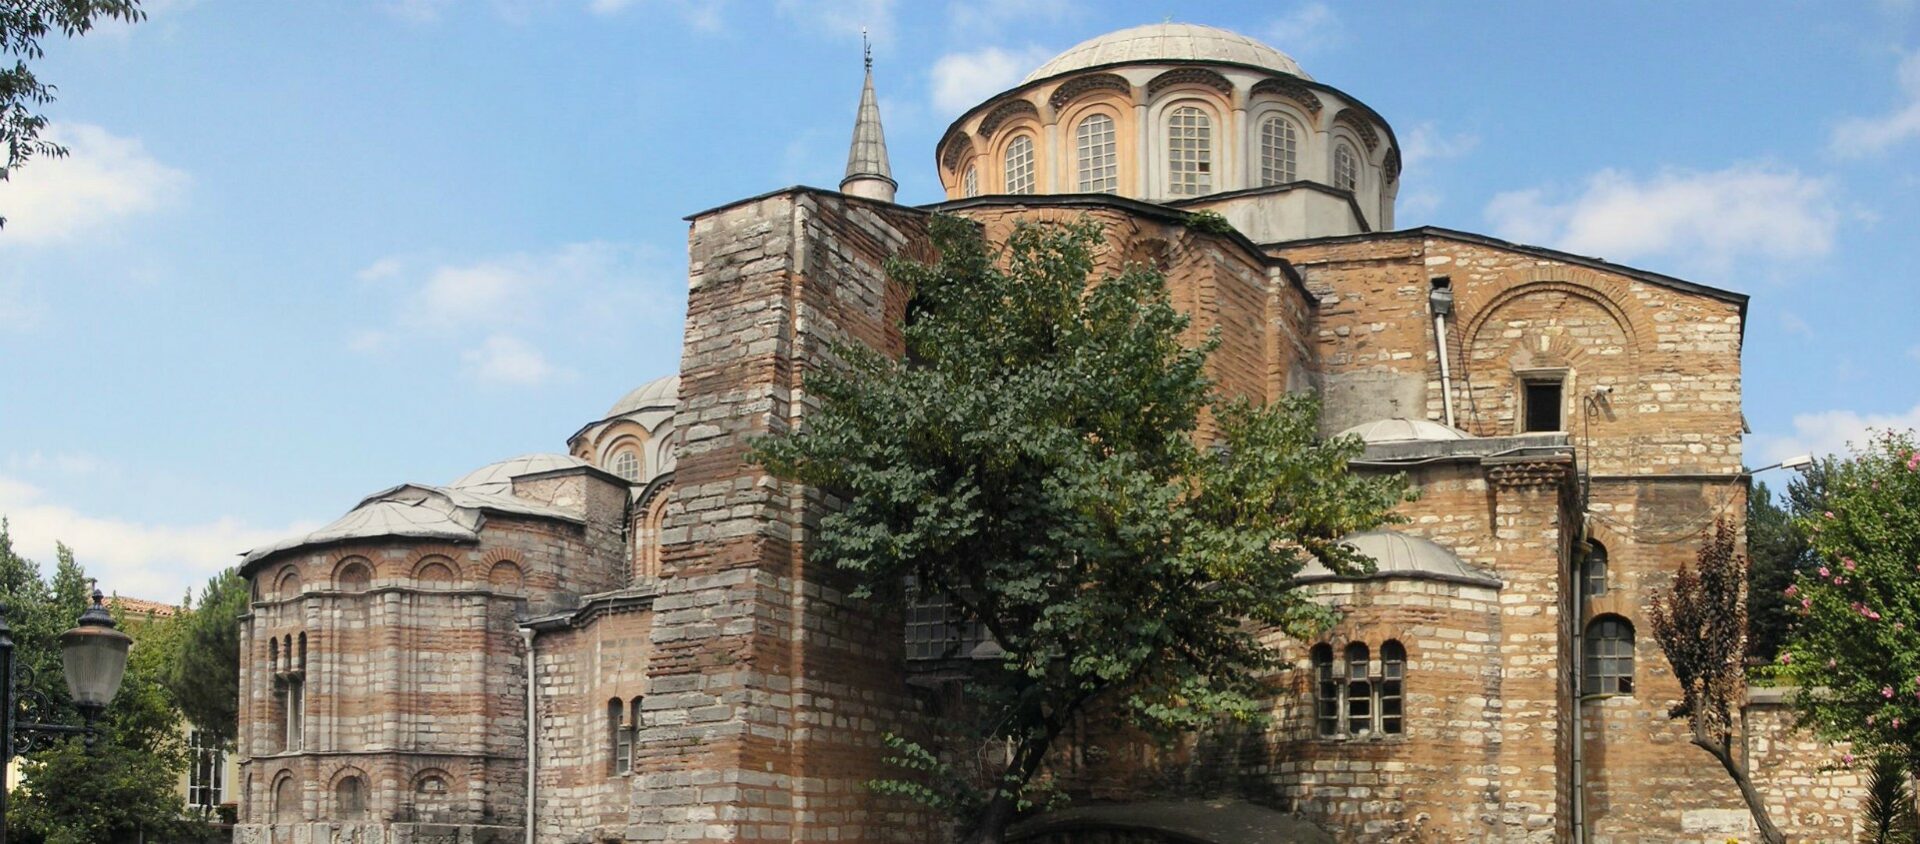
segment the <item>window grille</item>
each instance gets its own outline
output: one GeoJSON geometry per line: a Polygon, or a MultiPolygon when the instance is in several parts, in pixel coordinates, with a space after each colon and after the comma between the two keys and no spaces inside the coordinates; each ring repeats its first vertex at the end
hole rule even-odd
{"type": "Polygon", "coordinates": [[[1076,143],[1078,167],[1078,188],[1080,192],[1095,193],[1113,193],[1117,191],[1117,160],[1114,121],[1109,115],[1095,114],[1080,122],[1076,130],[1076,143]]]}
{"type": "Polygon", "coordinates": [[[1315,705],[1317,730],[1320,735],[1329,737],[1340,735],[1340,685],[1335,673],[1332,647],[1326,644],[1320,644],[1313,647],[1312,654],[1316,686],[1316,700],[1315,705]]]}
{"type": "Polygon", "coordinates": [[[1380,731],[1390,735],[1403,733],[1404,682],[1405,654],[1404,647],[1396,641],[1390,640],[1382,644],[1380,656],[1381,666],[1379,695],[1380,731]]]}
{"type": "MultiPolygon", "coordinates": [[[[614,698],[608,701],[607,707],[610,741],[610,751],[609,772],[617,776],[631,773],[633,755],[634,731],[632,722],[628,720],[628,709],[620,698],[614,698]]],[[[637,706],[632,712],[638,713],[637,706]]]]}
{"type": "Polygon", "coordinates": [[[943,596],[922,595],[907,605],[905,634],[906,656],[908,660],[928,660],[966,657],[978,646],[991,638],[982,624],[966,619],[961,609],[943,596]]]}
{"type": "Polygon", "coordinates": [[[1206,113],[1197,107],[1183,106],[1174,110],[1168,119],[1168,193],[1174,196],[1196,196],[1212,192],[1211,167],[1211,122],[1206,113]]]}
{"type": "Polygon", "coordinates": [[[637,454],[631,450],[623,450],[616,455],[613,465],[613,473],[621,478],[630,482],[637,482],[640,478],[640,461],[637,454]]]}
{"type": "Polygon", "coordinates": [[[1284,117],[1276,115],[1266,118],[1261,125],[1261,186],[1276,185],[1294,181],[1297,176],[1298,134],[1292,122],[1284,117]]]}
{"type": "Polygon", "coordinates": [[[1351,191],[1358,189],[1358,167],[1357,156],[1350,144],[1342,142],[1336,145],[1333,162],[1333,179],[1335,187],[1351,191]]]}
{"type": "Polygon", "coordinates": [[[1586,649],[1585,694],[1632,694],[1634,686],[1634,633],[1631,624],[1621,617],[1609,615],[1594,619],[1588,626],[1586,636],[1586,649]]]}
{"type": "Polygon", "coordinates": [[[979,181],[977,168],[969,164],[963,178],[963,197],[974,197],[979,195],[979,181]]]}
{"type": "Polygon", "coordinates": [[[1354,642],[1346,649],[1347,675],[1347,732],[1351,735],[1363,735],[1373,731],[1373,684],[1369,678],[1369,652],[1366,645],[1354,642]]]}
{"type": "Polygon", "coordinates": [[[1583,571],[1584,595],[1589,598],[1604,595],[1608,587],[1608,552],[1599,542],[1589,541],[1590,549],[1583,560],[1583,571]]]}
{"type": "Polygon", "coordinates": [[[1032,136],[1022,135],[1010,141],[1005,154],[1005,194],[1034,194],[1036,181],[1034,154],[1032,136]]]}
{"type": "Polygon", "coordinates": [[[196,729],[190,731],[188,747],[190,758],[188,797],[189,806],[205,811],[213,809],[224,801],[224,750],[219,744],[213,741],[208,733],[196,729]]]}

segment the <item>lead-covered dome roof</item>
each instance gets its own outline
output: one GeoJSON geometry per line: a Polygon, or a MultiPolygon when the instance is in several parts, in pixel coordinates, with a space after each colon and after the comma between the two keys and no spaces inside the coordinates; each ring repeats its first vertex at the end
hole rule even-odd
{"type": "Polygon", "coordinates": [[[1368,422],[1353,426],[1340,432],[1340,436],[1357,436],[1366,443],[1420,442],[1443,441],[1467,439],[1469,435],[1463,431],[1440,423],[1422,419],[1392,418],[1368,422]]]}
{"type": "Polygon", "coordinates": [[[550,471],[590,466],[588,462],[566,454],[537,453],[519,456],[487,465],[468,473],[452,483],[449,488],[480,494],[512,494],[512,478],[550,471]]]}
{"type": "Polygon", "coordinates": [[[651,381],[636,388],[626,394],[608,410],[605,418],[611,418],[651,407],[669,407],[676,403],[678,398],[680,379],[678,373],[651,381]]]}
{"type": "MultiPolygon", "coordinates": [[[[1345,579],[1386,579],[1401,578],[1435,580],[1495,588],[1502,585],[1497,578],[1472,568],[1452,552],[1428,539],[1390,530],[1371,530],[1344,537],[1343,542],[1374,561],[1376,568],[1371,574],[1353,576],[1345,579]]],[[[1343,578],[1316,560],[1311,560],[1303,568],[1295,579],[1302,582],[1343,578]]]]}
{"type": "Polygon", "coordinates": [[[1249,65],[1306,79],[1312,79],[1292,57],[1255,39],[1223,29],[1189,23],[1160,23],[1129,28],[1105,34],[1082,42],[1047,61],[1023,80],[1023,84],[1065,73],[1103,65],[1132,62],[1168,62],[1213,61],[1249,65]]]}

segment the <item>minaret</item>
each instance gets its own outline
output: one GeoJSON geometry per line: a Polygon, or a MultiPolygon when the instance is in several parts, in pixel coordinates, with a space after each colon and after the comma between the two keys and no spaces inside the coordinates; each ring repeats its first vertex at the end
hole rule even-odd
{"type": "Polygon", "coordinates": [[[843,193],[888,202],[894,202],[897,184],[892,177],[871,70],[872,64],[871,48],[863,29],[863,51],[866,74],[846,169],[840,188],[843,193]]]}

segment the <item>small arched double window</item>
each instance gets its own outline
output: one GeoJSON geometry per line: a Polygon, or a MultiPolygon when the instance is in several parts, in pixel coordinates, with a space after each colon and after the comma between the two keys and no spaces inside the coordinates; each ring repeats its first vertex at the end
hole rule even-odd
{"type": "Polygon", "coordinates": [[[1118,187],[1115,124],[1111,116],[1104,114],[1094,114],[1081,121],[1075,131],[1076,139],[1078,190],[1084,193],[1115,193],[1118,187]]]}
{"type": "Polygon", "coordinates": [[[1351,144],[1343,140],[1335,144],[1332,165],[1332,175],[1333,185],[1338,188],[1351,191],[1358,190],[1358,156],[1351,144]]]}
{"type": "Polygon", "coordinates": [[[1377,665],[1367,645],[1358,641],[1347,645],[1337,663],[1331,644],[1316,644],[1309,653],[1313,675],[1315,733],[1326,738],[1359,737],[1374,734],[1397,735],[1405,732],[1404,687],[1406,668],[1406,650],[1398,641],[1388,640],[1381,645],[1377,665]]]}
{"type": "Polygon", "coordinates": [[[1195,106],[1182,106],[1173,110],[1167,121],[1168,192],[1171,196],[1195,196],[1212,193],[1211,120],[1205,111],[1195,106]]]}
{"type": "Polygon", "coordinates": [[[1634,631],[1630,622],[1617,615],[1601,615],[1588,624],[1585,637],[1585,694],[1632,694],[1634,690],[1634,631]]]}
{"type": "Polygon", "coordinates": [[[1032,136],[1023,134],[1013,139],[1006,148],[1004,159],[1004,192],[1008,194],[1033,194],[1036,186],[1035,157],[1032,136]]]}
{"type": "Polygon", "coordinates": [[[1260,186],[1269,186],[1296,181],[1299,140],[1299,132],[1291,120],[1279,115],[1271,115],[1262,121],[1260,127],[1260,186]]]}

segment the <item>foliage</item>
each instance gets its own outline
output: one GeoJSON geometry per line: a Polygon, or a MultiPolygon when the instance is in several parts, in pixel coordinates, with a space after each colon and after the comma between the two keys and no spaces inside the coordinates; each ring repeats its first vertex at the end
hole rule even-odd
{"type": "Polygon", "coordinates": [[[1861,756],[1898,755],[1911,765],[1920,759],[1920,513],[1920,455],[1910,432],[1876,434],[1849,458],[1828,466],[1823,479],[1824,508],[1797,520],[1819,558],[1815,568],[1800,572],[1785,593],[1796,599],[1799,618],[1778,658],[1784,670],[1801,688],[1794,701],[1803,722],[1827,739],[1850,741],[1861,756]]]}
{"type": "Polygon", "coordinates": [[[1914,798],[1910,791],[1905,761],[1897,755],[1888,754],[1876,758],[1870,770],[1867,785],[1867,799],[1861,809],[1861,829],[1860,844],[1914,844],[1920,833],[1920,816],[1916,816],[1914,798]]]}
{"type": "MultiPolygon", "coordinates": [[[[174,619],[136,620],[117,615],[116,622],[136,639],[120,691],[101,715],[101,734],[91,754],[79,739],[69,739],[23,753],[22,780],[10,799],[9,831],[16,841],[56,844],[99,844],[140,839],[177,840],[200,833],[201,825],[181,821],[183,804],[176,787],[188,761],[179,730],[180,712],[160,680],[180,645],[179,625],[174,619]]],[[[76,722],[64,681],[56,638],[72,625],[89,602],[90,587],[85,572],[65,546],[60,546],[53,578],[44,579],[37,564],[15,553],[4,522],[0,520],[0,579],[19,664],[33,669],[31,688],[48,697],[50,707],[38,717],[76,722]]]]}
{"type": "Polygon", "coordinates": [[[183,640],[166,672],[166,684],[188,721],[224,745],[232,743],[237,731],[239,639],[238,617],[247,609],[249,596],[246,582],[231,568],[211,578],[201,591],[197,606],[181,618],[183,640]]]}
{"type": "MultiPolygon", "coordinates": [[[[1811,547],[1794,523],[1793,514],[1764,483],[1757,483],[1748,499],[1747,516],[1748,551],[1751,564],[1748,582],[1749,610],[1748,657],[1769,662],[1776,657],[1795,617],[1796,602],[1783,592],[1791,584],[1797,571],[1813,568],[1811,547]]],[[[1804,488],[1806,480],[1795,481],[1804,488]]]]}
{"type": "Polygon", "coordinates": [[[1738,552],[1736,529],[1726,518],[1717,519],[1691,566],[1683,563],[1668,590],[1654,594],[1651,610],[1654,632],[1682,690],[1682,700],[1671,709],[1670,717],[1688,717],[1693,734],[1692,743],[1713,755],[1740,788],[1764,840],[1776,844],[1786,839],[1773,824],[1744,766],[1732,753],[1735,712],[1744,703],[1747,614],[1745,589],[1748,576],[1748,560],[1738,552]]]}
{"type": "Polygon", "coordinates": [[[1185,225],[1189,228],[1206,234],[1223,235],[1232,235],[1237,231],[1224,215],[1217,212],[1204,210],[1190,213],[1185,220],[1185,225]]]}
{"type": "Polygon", "coordinates": [[[146,15],[138,8],[139,0],[0,0],[0,59],[13,58],[11,69],[0,65],[0,142],[7,149],[4,161],[0,163],[0,181],[6,181],[14,169],[26,163],[33,155],[65,156],[65,148],[38,137],[48,120],[37,111],[55,100],[55,87],[39,80],[26,63],[44,58],[43,40],[55,30],[68,37],[80,36],[104,20],[139,21],[146,15]]]}
{"type": "Polygon", "coordinates": [[[1112,705],[1163,733],[1191,730],[1220,718],[1255,719],[1262,713],[1262,677],[1278,664],[1261,637],[1265,629],[1310,630],[1327,614],[1290,588],[1290,580],[1312,556],[1343,572],[1362,568],[1362,558],[1339,538],[1381,524],[1407,493],[1401,479],[1355,476],[1345,471],[1360,442],[1316,439],[1316,406],[1310,398],[1286,398],[1264,407],[1213,396],[1204,366],[1214,341],[1182,345],[1189,321],[1172,307],[1163,277],[1137,265],[1094,281],[1097,224],[1020,225],[997,250],[967,221],[936,217],[931,232],[941,259],[932,265],[895,260],[888,271],[911,292],[901,360],[856,347],[840,348],[846,371],[812,373],[806,387],[822,404],[805,431],[757,443],[755,455],[777,475],[823,489],[843,505],[822,519],[814,556],[855,575],[856,593],[896,609],[909,601],[946,601],[987,630],[1005,654],[981,667],[967,691],[986,714],[971,741],[1006,749],[975,805],[956,805],[978,840],[991,840],[1031,794],[1047,748],[1078,711],[1112,705]]]}

